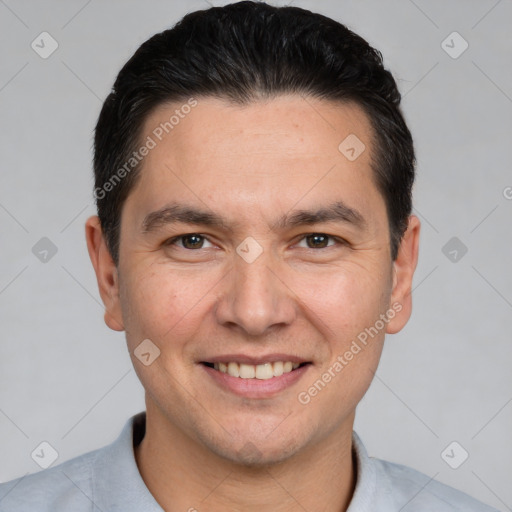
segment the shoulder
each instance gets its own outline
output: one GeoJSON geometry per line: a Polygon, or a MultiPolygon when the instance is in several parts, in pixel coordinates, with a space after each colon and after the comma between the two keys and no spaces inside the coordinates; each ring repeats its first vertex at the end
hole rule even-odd
{"type": "Polygon", "coordinates": [[[92,493],[92,479],[93,467],[104,449],[100,449],[85,454],[53,467],[33,474],[29,474],[12,481],[0,484],[0,512],[56,512],[73,510],[74,512],[91,511],[92,493]]]}
{"type": "Polygon", "coordinates": [[[145,485],[138,471],[133,446],[141,441],[145,432],[145,411],[129,418],[121,433],[114,442],[101,448],[84,454],[54,467],[0,485],[0,512],[90,512],[94,510],[101,510],[105,512],[158,511],[162,510],[154,499],[145,485]]]}
{"type": "Polygon", "coordinates": [[[366,449],[356,432],[353,432],[353,452],[357,465],[357,478],[353,499],[349,508],[349,512],[356,512],[377,510],[381,512],[395,512],[399,510],[405,512],[497,512],[497,510],[484,504],[464,493],[440,482],[429,476],[409,467],[368,456],[366,449]]]}
{"type": "Polygon", "coordinates": [[[456,511],[473,512],[497,512],[497,510],[484,504],[463,492],[442,483],[412,468],[402,465],[378,459],[372,459],[376,467],[376,470],[383,492],[388,493],[393,502],[400,506],[403,512],[429,512],[433,510],[437,512],[452,512],[456,511]]]}

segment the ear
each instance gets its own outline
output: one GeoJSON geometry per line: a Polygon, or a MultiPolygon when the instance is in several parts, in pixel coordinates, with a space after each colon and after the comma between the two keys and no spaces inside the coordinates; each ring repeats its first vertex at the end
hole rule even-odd
{"type": "Polygon", "coordinates": [[[419,248],[420,222],[416,216],[412,215],[409,218],[408,227],[402,239],[399,249],[397,258],[393,263],[393,283],[391,299],[391,304],[401,305],[401,310],[398,306],[394,308],[397,313],[393,319],[387,324],[386,333],[390,334],[394,334],[398,332],[405,326],[411,315],[412,309],[412,298],[411,294],[413,277],[417,264],[419,248]]]}
{"type": "Polygon", "coordinates": [[[124,327],[122,319],[121,308],[119,296],[119,282],[117,269],[106,244],[98,216],[92,216],[86,222],[85,228],[87,245],[90,258],[95,271],[100,295],[105,306],[105,310],[104,319],[107,326],[116,331],[123,331],[124,327]]]}

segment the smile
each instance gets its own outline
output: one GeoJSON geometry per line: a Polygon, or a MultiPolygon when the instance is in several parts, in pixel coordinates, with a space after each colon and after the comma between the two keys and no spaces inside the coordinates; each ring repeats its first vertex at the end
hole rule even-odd
{"type": "Polygon", "coordinates": [[[288,361],[276,361],[256,365],[233,362],[204,363],[218,371],[219,371],[232,377],[237,377],[243,379],[256,379],[265,380],[280,376],[286,373],[292,372],[301,366],[301,363],[299,363],[288,361]]]}
{"type": "Polygon", "coordinates": [[[306,361],[293,356],[274,354],[255,358],[241,355],[232,354],[216,357],[209,361],[202,361],[199,366],[203,368],[215,384],[224,390],[246,398],[261,399],[270,398],[284,391],[297,383],[313,365],[311,361],[306,361]]]}

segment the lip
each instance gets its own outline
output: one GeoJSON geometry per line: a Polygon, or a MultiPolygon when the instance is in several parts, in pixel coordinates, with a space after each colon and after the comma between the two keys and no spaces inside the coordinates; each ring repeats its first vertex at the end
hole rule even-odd
{"type": "MultiPolygon", "coordinates": [[[[242,397],[256,399],[271,398],[291,387],[299,381],[308,371],[312,364],[306,364],[280,376],[269,379],[245,379],[232,376],[200,363],[199,365],[213,381],[213,382],[224,390],[242,397]]],[[[207,361],[211,362],[239,361],[246,364],[259,364],[251,362],[246,363],[245,361],[257,361],[253,358],[236,358],[207,361]]],[[[264,362],[274,362],[283,360],[278,358],[271,361],[265,358],[264,362]]],[[[284,361],[304,362],[296,359],[284,359],[284,361]]],[[[261,361],[260,357],[257,360],[261,361]]]]}
{"type": "Polygon", "coordinates": [[[217,363],[223,363],[236,362],[240,364],[246,364],[257,365],[267,363],[272,363],[280,361],[286,362],[289,361],[293,363],[298,363],[300,364],[310,362],[310,360],[304,359],[293,355],[281,353],[273,353],[267,355],[254,357],[244,354],[227,354],[204,359],[200,362],[217,363]]]}

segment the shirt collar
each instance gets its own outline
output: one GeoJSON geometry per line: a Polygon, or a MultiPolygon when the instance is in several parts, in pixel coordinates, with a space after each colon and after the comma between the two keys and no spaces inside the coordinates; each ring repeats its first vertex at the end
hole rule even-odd
{"type": "Polygon", "coordinates": [[[93,501],[102,512],[138,512],[142,509],[146,512],[164,512],[147,488],[139,472],[136,462],[134,450],[134,445],[140,443],[145,433],[145,424],[146,416],[144,411],[132,417],[125,425],[121,433],[115,442],[105,448],[101,458],[95,461],[93,488],[93,501]]]}
{"type": "Polygon", "coordinates": [[[356,462],[356,484],[353,496],[348,508],[347,512],[368,512],[376,510],[377,473],[374,462],[368,455],[366,449],[361,440],[355,431],[352,432],[352,449],[356,462]]]}

